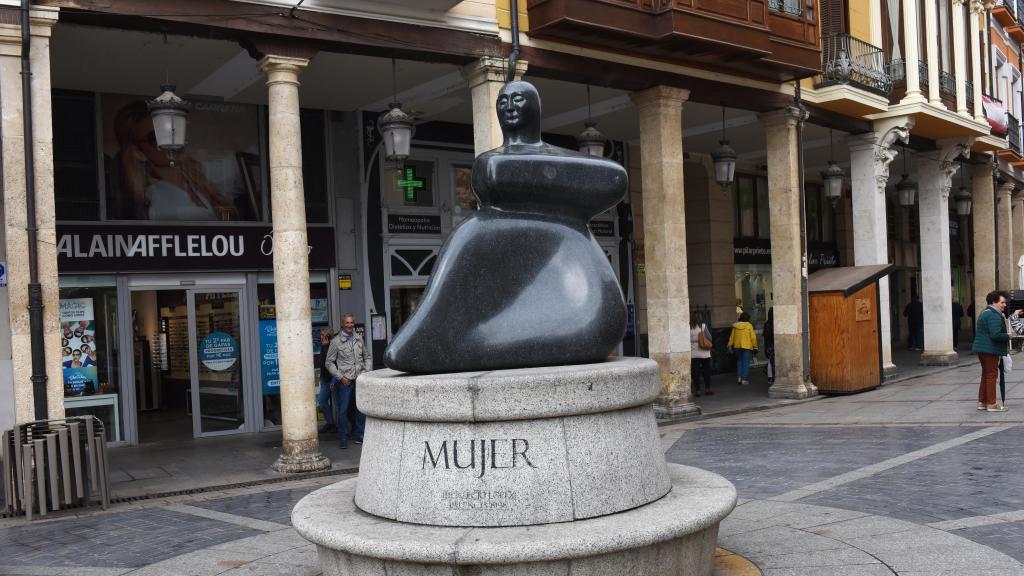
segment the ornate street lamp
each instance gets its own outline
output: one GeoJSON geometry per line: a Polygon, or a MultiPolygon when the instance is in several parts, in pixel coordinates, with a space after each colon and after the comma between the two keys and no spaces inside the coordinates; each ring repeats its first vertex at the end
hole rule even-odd
{"type": "Polygon", "coordinates": [[[832,131],[830,128],[830,156],[827,169],[821,173],[824,184],[825,195],[831,202],[834,208],[841,197],[844,178],[844,172],[840,166],[832,159],[832,131]]]}
{"type": "Polygon", "coordinates": [[[916,182],[912,180],[907,172],[906,161],[906,150],[903,146],[904,166],[904,172],[900,180],[896,185],[898,200],[900,206],[905,207],[910,207],[914,205],[918,187],[916,182]]]}
{"type": "Polygon", "coordinates": [[[720,147],[711,154],[714,165],[716,182],[719,184],[723,191],[727,191],[733,182],[734,178],[737,155],[736,151],[729,145],[729,141],[725,137],[725,110],[723,104],[722,109],[722,140],[719,141],[720,147]]]}
{"type": "Polygon", "coordinates": [[[385,157],[388,162],[402,162],[410,155],[411,141],[415,131],[414,118],[402,110],[401,105],[398,101],[397,96],[396,62],[392,58],[393,92],[393,102],[389,104],[389,111],[382,114],[377,121],[377,126],[383,140],[385,157]]]}
{"type": "Polygon", "coordinates": [[[596,129],[596,122],[592,121],[591,110],[590,87],[588,83],[587,88],[587,120],[585,124],[585,129],[575,138],[580,152],[591,156],[600,157],[604,157],[605,146],[607,139],[600,131],[596,129]]]}
{"type": "Polygon", "coordinates": [[[961,160],[960,172],[961,170],[961,185],[955,196],[955,202],[957,214],[962,217],[966,217],[971,215],[972,207],[972,195],[965,182],[964,165],[961,160]]]}
{"type": "Polygon", "coordinates": [[[377,121],[377,126],[383,140],[386,160],[391,162],[404,161],[410,155],[411,141],[415,131],[414,118],[401,110],[401,103],[394,102],[389,105],[390,110],[379,117],[377,121]]]}
{"type": "Polygon", "coordinates": [[[162,93],[155,98],[146,102],[153,121],[154,131],[157,147],[167,155],[170,161],[170,165],[174,166],[175,154],[185,146],[186,136],[187,117],[191,104],[187,101],[174,94],[175,85],[161,85],[162,93]]]}

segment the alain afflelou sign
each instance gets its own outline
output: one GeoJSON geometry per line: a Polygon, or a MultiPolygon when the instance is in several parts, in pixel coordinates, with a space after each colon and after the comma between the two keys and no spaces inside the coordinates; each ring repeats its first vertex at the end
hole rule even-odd
{"type": "MultiPolygon", "coordinates": [[[[274,243],[271,226],[125,225],[90,225],[57,225],[58,268],[61,273],[76,272],[89,273],[100,272],[231,270],[272,270],[274,243]]],[[[307,232],[309,268],[325,269],[335,266],[334,230],[329,227],[308,227],[307,232]]]]}

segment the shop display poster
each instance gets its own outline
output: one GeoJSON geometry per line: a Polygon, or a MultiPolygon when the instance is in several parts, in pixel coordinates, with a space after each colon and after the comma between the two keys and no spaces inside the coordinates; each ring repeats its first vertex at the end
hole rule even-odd
{"type": "Polygon", "coordinates": [[[63,385],[67,396],[76,396],[94,394],[99,391],[97,356],[98,346],[95,336],[95,318],[92,298],[60,299],[60,309],[63,385]]]}
{"type": "Polygon", "coordinates": [[[280,395],[280,373],[278,361],[278,346],[276,320],[272,319],[264,319],[259,321],[259,346],[260,372],[262,392],[263,396],[275,396],[280,395]]]}

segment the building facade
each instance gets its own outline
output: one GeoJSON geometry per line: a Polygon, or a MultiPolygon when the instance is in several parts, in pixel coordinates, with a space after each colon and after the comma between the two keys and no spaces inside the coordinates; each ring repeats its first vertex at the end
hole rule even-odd
{"type": "MultiPolygon", "coordinates": [[[[105,421],[111,441],[130,444],[213,435],[278,431],[284,436],[282,471],[324,467],[316,442],[314,391],[318,378],[321,330],[337,330],[341,314],[352,311],[378,365],[388,342],[416,307],[446,236],[477,208],[469,177],[474,156],[502,143],[492,104],[509,65],[513,23],[508,0],[238,2],[226,0],[152,1],[41,0],[31,3],[31,130],[25,130],[20,82],[22,9],[12,1],[0,6],[0,106],[5,160],[33,151],[46,382],[32,381],[25,163],[4,161],[4,307],[11,330],[0,334],[0,425],[93,412],[105,421]],[[173,161],[156,148],[147,104],[167,83],[190,101],[187,145],[173,161]],[[417,118],[411,153],[401,164],[386,161],[375,120],[396,101],[417,118]]],[[[775,317],[775,397],[814,395],[807,353],[806,275],[821,267],[894,262],[898,270],[882,283],[879,328],[883,368],[895,372],[892,349],[905,339],[901,313],[912,296],[922,298],[927,318],[923,363],[953,363],[952,302],[976,302],[995,286],[1007,287],[1024,243],[1024,209],[1001,210],[996,194],[1015,187],[1020,169],[1020,54],[1014,9],[956,0],[798,1],[688,2],[519,1],[520,58],[514,73],[537,84],[544,101],[544,139],[569,148],[589,121],[608,137],[604,153],[627,167],[632,182],[628,200],[590,224],[619,279],[631,313],[620,353],[657,359],[664,383],[657,412],[671,417],[700,411],[690,390],[690,318],[699,313],[715,330],[717,369],[730,370],[724,344],[739,307],[751,315],[759,333],[770,308],[775,317]],[[737,151],[735,178],[724,186],[716,180],[714,158],[723,139],[737,151]],[[829,197],[822,173],[832,162],[844,169],[847,182],[840,197],[829,197]],[[892,169],[918,184],[912,203],[901,202],[892,169]],[[972,192],[974,212],[955,212],[960,186],[972,192]],[[1015,94],[1002,133],[995,124],[996,109],[1015,94]]]]}

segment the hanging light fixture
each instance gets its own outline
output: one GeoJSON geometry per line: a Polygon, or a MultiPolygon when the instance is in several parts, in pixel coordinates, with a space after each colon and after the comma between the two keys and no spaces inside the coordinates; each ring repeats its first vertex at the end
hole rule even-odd
{"type": "Polygon", "coordinates": [[[393,102],[388,105],[389,111],[382,114],[377,121],[377,126],[382,136],[386,159],[390,162],[402,162],[410,155],[411,140],[415,132],[414,118],[401,109],[401,105],[397,100],[396,62],[392,58],[393,86],[393,102]]]}
{"type": "Polygon", "coordinates": [[[715,171],[715,179],[721,187],[723,191],[727,191],[734,179],[735,169],[737,154],[735,150],[729,146],[729,142],[725,137],[725,109],[723,104],[722,109],[722,140],[719,141],[720,147],[711,154],[713,160],[715,171]]]}
{"type": "Polygon", "coordinates": [[[155,98],[146,102],[149,111],[152,119],[157,147],[167,155],[170,161],[170,165],[174,166],[176,153],[185,147],[186,135],[187,117],[191,104],[174,93],[175,85],[166,84],[161,86],[161,94],[155,98]]]}
{"type": "Polygon", "coordinates": [[[909,177],[906,164],[907,156],[905,145],[902,151],[904,158],[904,172],[900,180],[896,185],[899,205],[905,207],[910,207],[914,205],[918,187],[916,182],[909,177]]]}
{"type": "Polygon", "coordinates": [[[833,207],[835,207],[842,194],[844,176],[844,172],[840,166],[833,160],[832,135],[832,129],[829,130],[830,140],[830,158],[828,161],[828,167],[821,174],[823,180],[826,197],[831,201],[833,207]]]}
{"type": "Polygon", "coordinates": [[[600,157],[604,157],[605,146],[607,139],[600,131],[596,129],[596,122],[592,121],[591,110],[590,84],[587,84],[587,120],[585,123],[585,129],[575,138],[580,152],[591,156],[600,157]]]}
{"type": "Polygon", "coordinates": [[[971,215],[972,207],[972,195],[965,182],[964,165],[962,159],[960,163],[961,177],[961,185],[955,196],[956,211],[959,216],[966,217],[971,215]]]}

